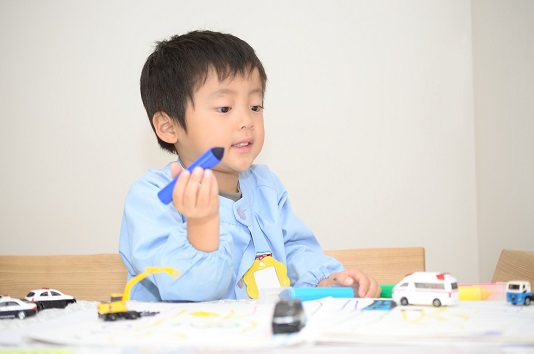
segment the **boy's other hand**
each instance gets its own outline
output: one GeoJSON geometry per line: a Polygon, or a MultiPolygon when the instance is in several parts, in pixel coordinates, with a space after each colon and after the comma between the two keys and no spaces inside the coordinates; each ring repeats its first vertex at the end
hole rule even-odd
{"type": "Polygon", "coordinates": [[[359,269],[349,269],[341,272],[333,273],[327,278],[318,283],[317,287],[333,287],[337,286],[354,287],[358,292],[358,297],[365,298],[376,298],[380,297],[381,289],[376,280],[359,269]]]}

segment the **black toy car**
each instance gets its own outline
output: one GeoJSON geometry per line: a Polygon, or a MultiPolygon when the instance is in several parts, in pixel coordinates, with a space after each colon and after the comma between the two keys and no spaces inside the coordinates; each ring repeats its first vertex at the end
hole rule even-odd
{"type": "Polygon", "coordinates": [[[273,334],[292,333],[300,331],[304,326],[306,322],[306,319],[302,303],[300,299],[291,299],[289,300],[282,300],[277,303],[275,307],[272,323],[273,334]]]}

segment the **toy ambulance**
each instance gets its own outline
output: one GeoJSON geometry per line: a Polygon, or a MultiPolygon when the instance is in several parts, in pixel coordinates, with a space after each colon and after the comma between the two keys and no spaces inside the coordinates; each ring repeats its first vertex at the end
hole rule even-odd
{"type": "Polygon", "coordinates": [[[523,304],[526,306],[530,305],[531,302],[534,298],[532,293],[531,288],[530,282],[526,281],[508,281],[506,288],[506,296],[507,302],[514,304],[512,305],[523,304]]]}
{"type": "Polygon", "coordinates": [[[436,307],[442,306],[453,305],[459,301],[458,287],[456,278],[447,273],[427,272],[415,272],[408,275],[394,287],[392,297],[395,302],[404,306],[409,304],[416,305],[432,305],[436,307]]]}

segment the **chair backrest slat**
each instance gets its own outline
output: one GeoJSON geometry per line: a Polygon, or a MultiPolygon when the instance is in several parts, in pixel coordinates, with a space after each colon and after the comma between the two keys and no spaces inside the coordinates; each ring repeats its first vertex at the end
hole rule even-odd
{"type": "Polygon", "coordinates": [[[530,281],[532,287],[534,284],[534,251],[526,251],[503,249],[501,253],[491,282],[504,282],[512,280],[523,280],[530,281]]]}
{"type": "Polygon", "coordinates": [[[345,268],[357,268],[362,270],[376,279],[381,284],[395,284],[401,281],[405,275],[418,271],[425,271],[425,251],[423,247],[407,247],[405,248],[376,248],[360,249],[338,250],[331,250],[325,251],[326,254],[338,259],[343,264],[345,268]]]}
{"type": "Polygon", "coordinates": [[[0,294],[8,295],[19,298],[25,297],[29,291],[45,287],[56,289],[66,294],[74,296],[78,300],[91,300],[100,301],[109,300],[111,293],[122,293],[127,279],[127,269],[118,254],[95,254],[93,255],[61,255],[39,256],[0,256],[0,294]]]}
{"type": "MultiPolygon", "coordinates": [[[[0,256],[0,293],[14,297],[23,298],[32,290],[44,287],[56,289],[66,294],[74,296],[78,300],[104,301],[109,300],[112,293],[122,293],[126,284],[127,276],[127,270],[119,254],[95,254],[93,255],[59,255],[37,256],[0,256]]],[[[336,258],[347,268],[359,268],[373,276],[381,284],[391,284],[399,282],[404,275],[412,272],[425,270],[424,248],[415,247],[413,248],[378,248],[326,251],[325,253],[336,258]]]]}

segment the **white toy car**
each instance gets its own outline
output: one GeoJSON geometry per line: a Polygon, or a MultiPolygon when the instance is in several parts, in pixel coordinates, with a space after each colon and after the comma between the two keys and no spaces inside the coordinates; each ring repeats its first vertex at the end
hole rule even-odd
{"type": "Polygon", "coordinates": [[[38,304],[39,310],[43,309],[54,308],[64,308],[68,305],[76,302],[76,299],[72,296],[64,294],[58,290],[46,288],[41,289],[33,290],[28,293],[25,299],[34,302],[38,304]]]}
{"type": "Polygon", "coordinates": [[[436,307],[450,305],[457,303],[459,299],[458,287],[456,278],[447,273],[423,272],[416,272],[408,275],[394,287],[392,297],[395,302],[404,306],[409,304],[418,305],[432,305],[436,307]]]}
{"type": "Polygon", "coordinates": [[[33,303],[29,303],[25,301],[16,298],[12,298],[9,296],[0,296],[0,318],[16,318],[23,319],[29,316],[34,316],[37,312],[37,304],[33,303]]]}

